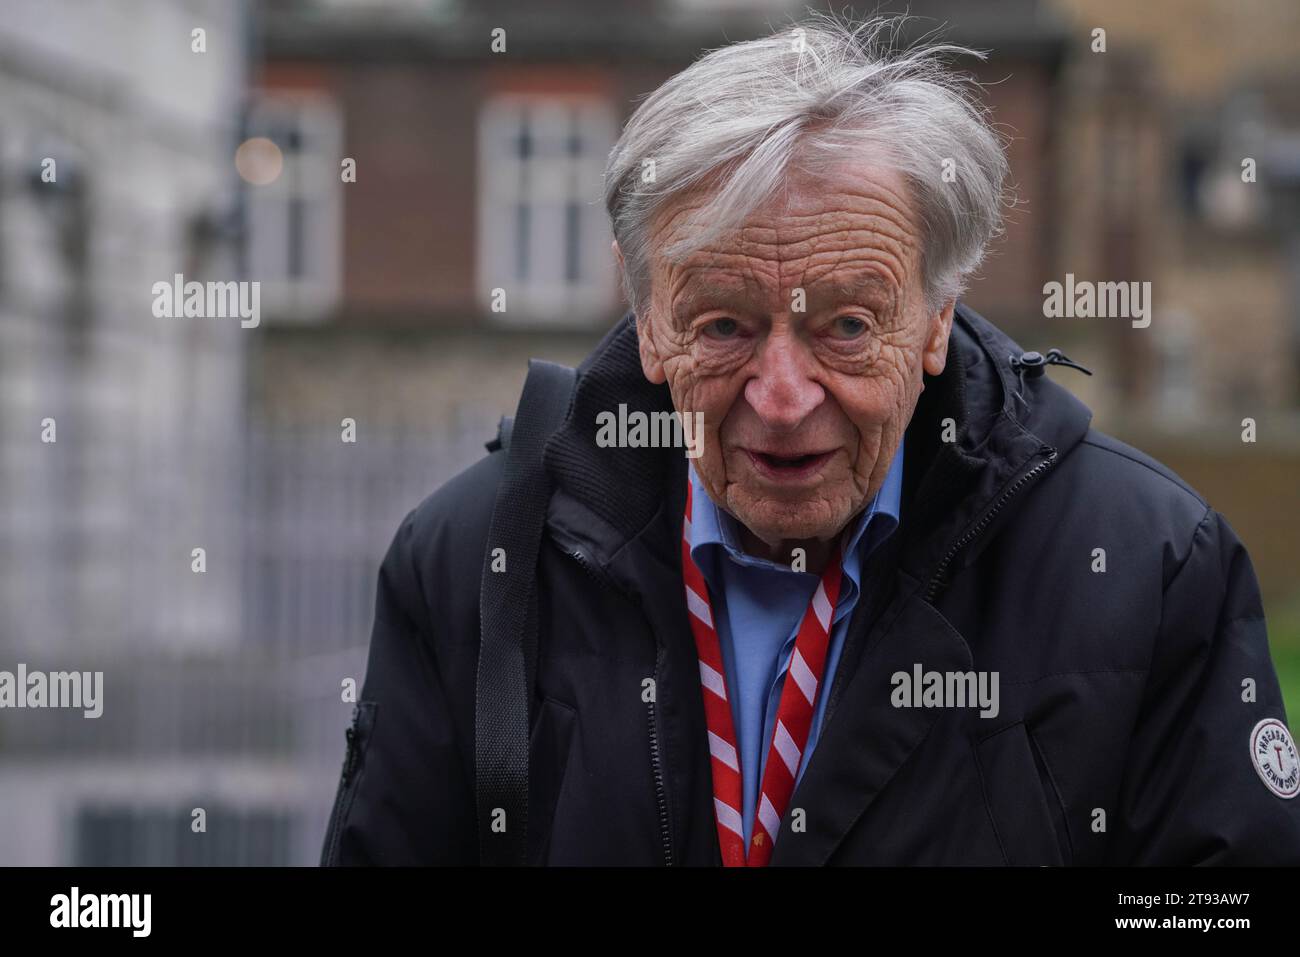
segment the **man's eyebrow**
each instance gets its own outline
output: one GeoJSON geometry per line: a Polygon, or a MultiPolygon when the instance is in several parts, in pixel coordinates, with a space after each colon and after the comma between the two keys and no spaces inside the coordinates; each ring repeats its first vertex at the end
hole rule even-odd
{"type": "Polygon", "coordinates": [[[747,283],[741,282],[722,283],[714,281],[702,281],[689,284],[673,302],[672,311],[673,320],[684,325],[696,313],[708,308],[734,303],[745,298],[748,292],[747,283]]]}
{"type": "MultiPolygon", "coordinates": [[[[750,278],[736,281],[700,280],[687,285],[673,302],[672,317],[677,324],[686,325],[692,316],[709,308],[718,308],[743,302],[750,294],[761,295],[750,278]]],[[[897,298],[897,292],[893,283],[875,272],[863,272],[832,280],[816,280],[805,289],[808,300],[820,300],[858,301],[870,297],[882,298],[891,303],[897,298]]]]}
{"type": "Polygon", "coordinates": [[[829,299],[850,300],[857,300],[864,297],[882,295],[892,300],[896,294],[893,284],[877,273],[869,272],[834,280],[823,280],[812,283],[807,289],[808,298],[822,300],[829,299]]]}

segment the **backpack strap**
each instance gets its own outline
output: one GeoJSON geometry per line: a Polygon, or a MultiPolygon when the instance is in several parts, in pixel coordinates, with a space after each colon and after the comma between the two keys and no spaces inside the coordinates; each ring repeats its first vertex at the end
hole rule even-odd
{"type": "Polygon", "coordinates": [[[575,369],[531,358],[527,379],[513,420],[503,419],[496,444],[508,455],[491,518],[480,589],[480,642],[475,691],[475,777],[480,863],[495,866],[527,864],[528,771],[530,731],[529,716],[537,653],[537,608],[536,567],[552,483],[542,461],[543,446],[567,414],[576,377],[575,369]]]}

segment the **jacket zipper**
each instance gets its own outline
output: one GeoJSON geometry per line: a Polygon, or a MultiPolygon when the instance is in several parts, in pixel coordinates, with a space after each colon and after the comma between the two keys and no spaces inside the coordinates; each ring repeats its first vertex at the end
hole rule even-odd
{"type": "MultiPolygon", "coordinates": [[[[670,823],[668,818],[667,793],[663,775],[659,741],[658,717],[654,697],[648,704],[648,720],[651,766],[654,783],[660,833],[665,866],[673,866],[673,854],[670,823]]],[[[604,586],[612,587],[612,582],[580,548],[567,549],[567,554],[594,580],[604,586]]],[[[657,694],[658,676],[658,654],[656,650],[655,672],[652,679],[657,694]]]]}
{"type": "Polygon", "coordinates": [[[1047,457],[1015,481],[995,502],[976,524],[963,535],[949,550],[937,567],[928,584],[925,596],[926,601],[932,603],[942,586],[944,576],[949,565],[959,552],[970,544],[992,521],[1012,498],[1054,465],[1058,456],[1058,450],[1050,446],[1042,446],[1039,451],[1047,453],[1047,457]]]}
{"type": "MultiPolygon", "coordinates": [[[[653,696],[648,705],[648,717],[652,771],[654,778],[661,839],[663,850],[665,866],[671,867],[673,863],[670,826],[668,818],[666,790],[662,776],[656,704],[653,696]]],[[[657,695],[658,664],[656,660],[654,687],[657,695]]]]}
{"type": "Polygon", "coordinates": [[[607,576],[581,550],[574,548],[567,551],[568,556],[577,562],[589,576],[602,585],[608,586],[612,584],[607,576]]]}
{"type": "Polygon", "coordinates": [[[359,707],[354,704],[351,722],[345,732],[346,748],[339,789],[329,823],[329,833],[324,864],[333,865],[337,863],[339,847],[345,817],[351,802],[352,792],[352,783],[359,761],[359,749],[360,743],[357,723],[359,714],[359,707]]]}

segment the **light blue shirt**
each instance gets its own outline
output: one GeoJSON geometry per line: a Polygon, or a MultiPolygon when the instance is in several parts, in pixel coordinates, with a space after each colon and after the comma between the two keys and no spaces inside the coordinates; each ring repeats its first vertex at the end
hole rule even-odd
{"type": "MultiPolygon", "coordinates": [[[[727,692],[737,735],[743,785],[743,816],[746,847],[750,844],[759,788],[786,673],[800,624],[820,580],[820,575],[795,571],[790,566],[746,554],[741,547],[738,520],[711,502],[691,462],[694,511],[690,528],[690,552],[706,581],[724,663],[727,692]]],[[[810,733],[795,782],[797,786],[818,739],[833,678],[841,656],[851,614],[860,596],[860,574],[865,559],[898,525],[902,486],[903,445],[901,441],[881,489],[860,515],[848,541],[843,564],[840,598],[835,609],[823,678],[819,686],[810,733]]]]}

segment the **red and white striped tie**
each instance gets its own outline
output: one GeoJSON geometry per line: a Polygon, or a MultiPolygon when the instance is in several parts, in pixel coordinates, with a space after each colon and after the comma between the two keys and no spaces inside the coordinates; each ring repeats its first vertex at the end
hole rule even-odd
{"type": "Polygon", "coordinates": [[[780,825],[790,799],[808,738],[824,669],[830,629],[841,583],[841,556],[837,549],[828,565],[800,625],[786,676],[784,682],[759,793],[751,843],[748,855],[743,834],[743,789],[739,754],[726,685],[723,658],[713,619],[707,583],[690,555],[690,531],[693,512],[692,489],[688,479],[682,542],[683,572],[689,616],[697,648],[712,767],[715,813],[723,866],[764,866],[769,862],[780,825]]]}

